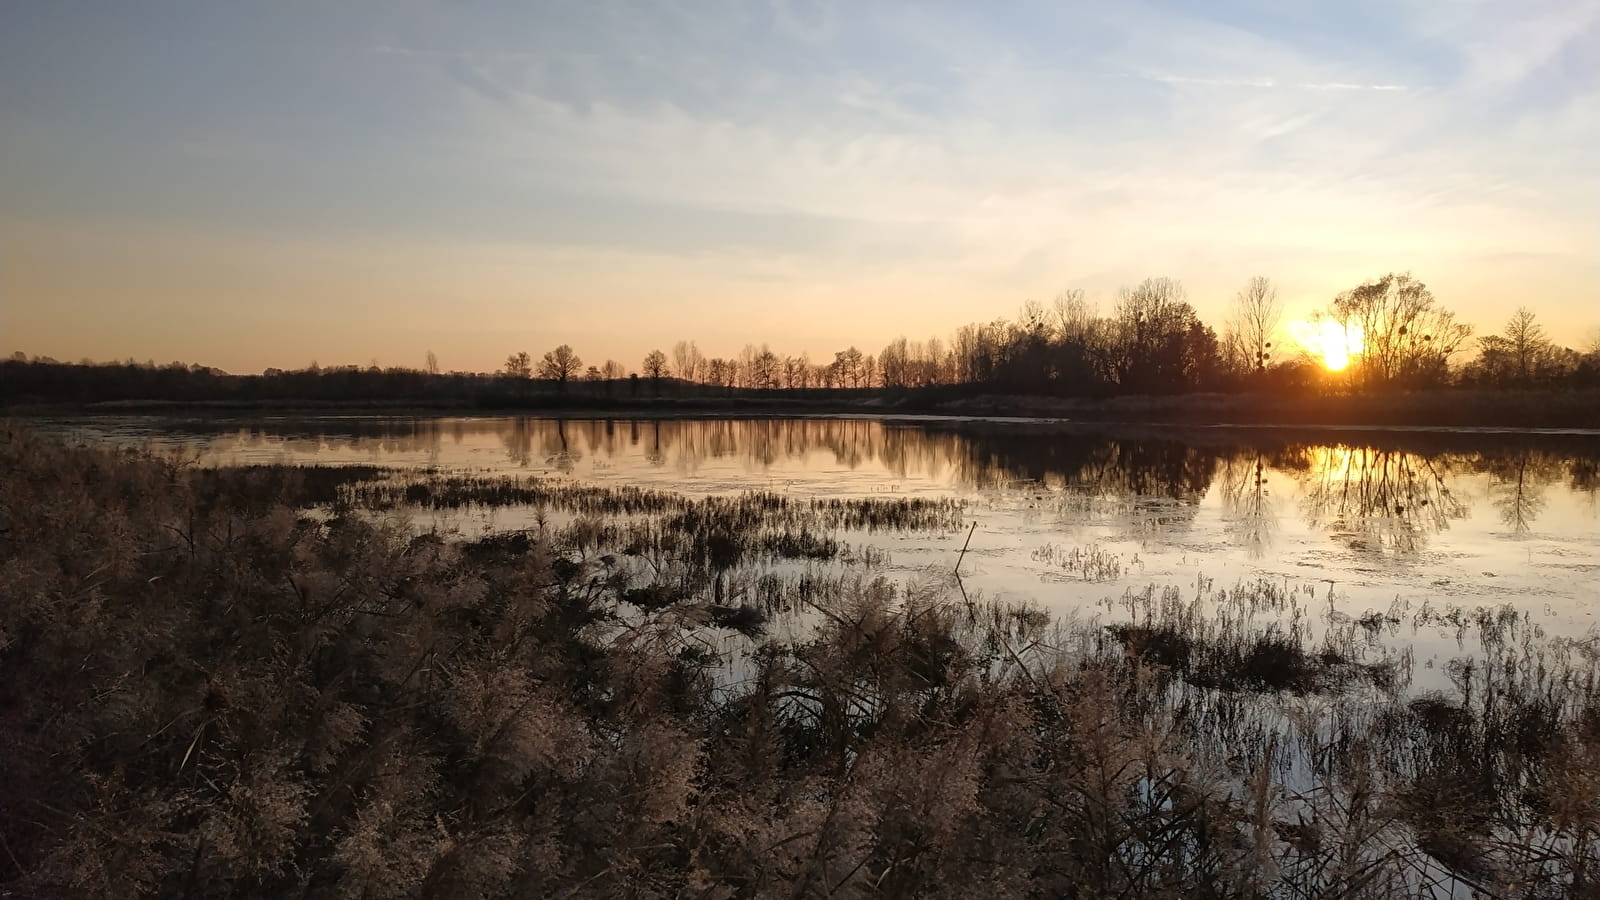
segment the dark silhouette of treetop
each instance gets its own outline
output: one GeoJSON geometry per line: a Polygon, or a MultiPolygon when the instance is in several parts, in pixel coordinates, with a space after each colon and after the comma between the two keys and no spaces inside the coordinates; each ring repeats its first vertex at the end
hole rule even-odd
{"type": "Polygon", "coordinates": [[[581,360],[569,345],[563,344],[546,353],[538,366],[540,377],[556,381],[560,389],[564,390],[567,382],[581,370],[582,364],[581,360]]]}
{"type": "Polygon", "coordinates": [[[510,378],[527,379],[531,378],[533,373],[531,356],[524,351],[508,356],[502,368],[502,374],[510,378]]]}

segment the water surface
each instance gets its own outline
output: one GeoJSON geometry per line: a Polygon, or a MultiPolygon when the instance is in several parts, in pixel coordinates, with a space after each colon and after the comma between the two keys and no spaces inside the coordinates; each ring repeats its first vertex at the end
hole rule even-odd
{"type": "MultiPolygon", "coordinates": [[[[1600,435],[1585,433],[1282,431],[1247,429],[1096,430],[1029,420],[723,419],[560,419],[525,417],[382,418],[353,416],[189,419],[125,416],[43,420],[39,427],[88,440],[140,444],[209,464],[364,464],[406,469],[542,477],[605,485],[641,485],[699,496],[759,489],[803,497],[955,497],[967,502],[967,520],[978,523],[960,569],[966,589],[992,598],[1030,600],[1059,614],[1097,615],[1127,590],[1273,579],[1305,592],[1335,620],[1373,610],[1514,604],[1551,632],[1582,638],[1594,625],[1600,585],[1600,435]]],[[[967,533],[857,535],[889,553],[889,572],[906,578],[953,569],[967,533]]],[[[526,528],[534,510],[500,509],[412,516],[421,526],[526,528]]]]}

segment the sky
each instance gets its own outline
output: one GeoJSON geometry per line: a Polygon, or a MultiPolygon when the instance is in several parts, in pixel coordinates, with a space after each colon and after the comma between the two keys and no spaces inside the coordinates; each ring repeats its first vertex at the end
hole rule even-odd
{"type": "Polygon", "coordinates": [[[1154,275],[1180,279],[1202,318],[1220,327],[1233,294],[1255,274],[1273,278],[1291,317],[1309,315],[1341,291],[1391,271],[1410,271],[1480,334],[1496,332],[1519,304],[1532,308],[1553,338],[1578,346],[1600,319],[1600,2],[1222,0],[1209,3],[650,1],[633,2],[97,2],[12,0],[0,5],[0,350],[65,358],[183,360],[240,372],[343,363],[420,366],[431,349],[445,370],[492,371],[510,353],[571,344],[588,364],[615,358],[633,370],[648,350],[692,338],[708,356],[733,355],[750,342],[824,361],[850,343],[872,353],[900,334],[922,340],[1081,287],[1109,313],[1118,288],[1154,275]]]}

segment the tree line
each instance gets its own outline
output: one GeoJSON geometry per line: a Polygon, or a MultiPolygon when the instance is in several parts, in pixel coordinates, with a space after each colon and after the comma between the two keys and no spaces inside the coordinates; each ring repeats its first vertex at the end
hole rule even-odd
{"type": "MultiPolygon", "coordinates": [[[[1340,293],[1300,327],[1310,337],[1288,335],[1277,288],[1268,277],[1255,276],[1236,293],[1221,333],[1200,319],[1180,281],[1158,276],[1118,291],[1112,311],[1103,316],[1081,289],[1065,291],[1048,304],[1025,302],[1016,317],[963,325],[948,339],[911,340],[900,336],[872,355],[852,345],[823,360],[776,353],[767,343],[747,345],[736,357],[706,357],[693,340],[679,340],[668,354],[656,348],[644,358],[639,369],[657,386],[664,380],[728,390],[907,389],[968,385],[1004,392],[1072,396],[1181,393],[1190,391],[1299,390],[1377,391],[1462,385],[1516,387],[1594,384],[1600,374],[1600,340],[1581,351],[1557,345],[1547,337],[1532,311],[1520,307],[1500,333],[1472,340],[1472,328],[1439,303],[1424,283],[1411,275],[1390,273],[1340,293]],[[1338,335],[1344,360],[1334,372],[1318,344],[1338,335]]],[[[569,345],[561,345],[536,365],[526,352],[511,355],[499,374],[510,379],[542,378],[563,387],[577,378],[583,364],[569,345]]],[[[585,380],[600,382],[619,377],[621,365],[609,360],[604,370],[589,366],[585,380]]]]}
{"type": "Polygon", "coordinates": [[[540,395],[625,399],[643,396],[699,397],[742,393],[805,392],[809,395],[864,392],[985,393],[1082,397],[1199,392],[1372,393],[1453,386],[1543,388],[1600,386],[1600,338],[1577,350],[1552,341],[1529,308],[1518,308],[1499,333],[1477,337],[1413,275],[1390,273],[1341,292],[1306,321],[1286,323],[1277,287],[1267,277],[1253,277],[1236,293],[1220,331],[1200,318],[1180,281],[1158,276],[1118,290],[1107,314],[1080,289],[1066,290],[1047,304],[1029,300],[1014,317],[963,325],[947,338],[895,339],[873,354],[851,345],[823,359],[781,354],[765,343],[747,345],[736,355],[707,357],[693,340],[678,340],[668,352],[653,348],[633,370],[614,359],[588,364],[566,343],[535,358],[525,350],[510,354],[496,373],[442,372],[431,350],[424,367],[318,366],[238,376],[197,365],[126,362],[68,364],[18,353],[0,364],[0,402],[85,402],[145,399],[244,402],[286,399],[343,402],[391,398],[420,403],[481,406],[512,405],[540,395]]]}

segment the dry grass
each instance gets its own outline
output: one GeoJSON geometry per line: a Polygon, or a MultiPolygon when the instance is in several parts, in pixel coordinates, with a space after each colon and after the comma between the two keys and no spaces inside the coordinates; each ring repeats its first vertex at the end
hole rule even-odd
{"type": "Polygon", "coordinates": [[[1402,623],[1386,614],[1315,635],[1267,615],[1293,601],[1268,585],[1243,585],[1219,603],[1186,601],[1175,591],[1129,597],[1126,628],[1051,622],[1036,610],[952,601],[946,584],[905,588],[863,573],[726,573],[711,583],[694,578],[693,541],[627,552],[608,520],[470,542],[396,528],[348,507],[329,517],[302,514],[324,476],[264,485],[259,473],[199,470],[134,454],[61,447],[0,424],[0,891],[25,896],[910,896],[1193,897],[1594,896],[1600,856],[1600,666],[1595,644],[1549,640],[1513,612],[1427,610],[1476,645],[1451,667],[1451,690],[1417,696],[1371,634],[1402,623]],[[760,636],[788,610],[810,626],[760,636]]]}

